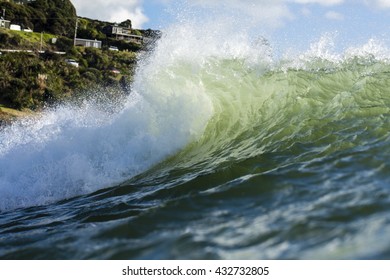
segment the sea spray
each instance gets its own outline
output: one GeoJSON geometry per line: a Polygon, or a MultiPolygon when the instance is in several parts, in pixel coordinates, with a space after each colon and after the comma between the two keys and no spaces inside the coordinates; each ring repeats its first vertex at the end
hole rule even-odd
{"type": "Polygon", "coordinates": [[[151,53],[140,62],[128,98],[118,110],[106,110],[92,101],[76,106],[68,104],[42,113],[39,118],[17,122],[0,132],[0,258],[153,259],[206,259],[389,258],[390,163],[390,110],[389,49],[384,43],[373,39],[364,44],[353,44],[340,51],[334,34],[315,34],[319,38],[303,51],[295,50],[292,55],[283,55],[279,45],[260,32],[255,34],[245,29],[236,32],[234,21],[217,17],[201,22],[185,17],[178,24],[169,27],[151,53]]]}
{"type": "MultiPolygon", "coordinates": [[[[129,97],[119,112],[108,112],[92,101],[76,106],[67,104],[42,113],[39,118],[20,121],[2,130],[0,150],[0,186],[2,210],[43,204],[88,193],[119,184],[144,171],[193,142],[191,150],[192,159],[181,158],[187,167],[202,162],[204,170],[211,170],[209,164],[254,156],[292,144],[300,138],[308,140],[313,132],[310,127],[320,119],[325,124],[331,113],[337,118],[354,111],[345,112],[343,106],[348,103],[349,108],[372,105],[358,104],[356,100],[364,103],[373,98],[362,99],[352,90],[360,92],[366,88],[356,88],[352,82],[359,79],[362,73],[372,70],[377,75],[386,70],[387,50],[381,43],[372,40],[365,46],[348,49],[343,55],[331,52],[334,37],[326,34],[306,52],[288,59],[275,60],[270,42],[263,38],[252,39],[246,34],[233,34],[220,24],[206,32],[189,20],[166,31],[152,53],[140,62],[129,97]],[[377,66],[348,64],[353,57],[368,58],[377,66]],[[257,135],[247,136],[250,131],[257,131],[257,135]]],[[[384,107],[377,112],[387,112],[384,107]]]]}
{"type": "Polygon", "coordinates": [[[225,105],[217,103],[213,92],[207,92],[204,84],[216,78],[223,82],[226,77],[224,73],[212,73],[215,62],[219,68],[219,61],[235,59],[255,65],[262,74],[269,64],[270,56],[269,45],[258,43],[253,45],[245,34],[232,35],[226,26],[219,24],[217,29],[202,32],[192,21],[171,28],[157,44],[153,53],[141,60],[126,104],[122,110],[111,114],[92,101],[79,105],[63,105],[43,113],[37,118],[19,121],[3,130],[0,145],[0,176],[1,210],[45,204],[55,201],[72,197],[116,185],[136,175],[200,138],[216,107],[220,108],[225,105]]]}
{"type": "Polygon", "coordinates": [[[187,79],[188,72],[172,74],[162,66],[159,67],[154,63],[143,67],[136,76],[136,81],[132,87],[132,91],[122,110],[112,113],[108,112],[92,101],[77,105],[65,105],[43,112],[37,118],[21,120],[1,130],[0,151],[0,209],[5,210],[36,205],[40,205],[88,193],[120,183],[145,170],[186,145],[190,141],[201,135],[212,110],[210,103],[202,92],[202,86],[197,79],[187,79]],[[153,73],[147,69],[154,69],[156,65],[158,71],[153,73]]]}

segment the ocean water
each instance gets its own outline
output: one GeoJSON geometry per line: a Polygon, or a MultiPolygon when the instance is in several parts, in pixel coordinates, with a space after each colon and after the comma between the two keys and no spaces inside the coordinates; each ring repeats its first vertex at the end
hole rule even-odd
{"type": "Polygon", "coordinates": [[[194,25],[182,23],[167,31],[151,53],[140,59],[136,76],[126,99],[114,104],[104,104],[90,100],[78,105],[70,104],[47,110],[35,118],[21,120],[0,130],[0,259],[389,259],[390,255],[390,50],[380,41],[372,40],[363,45],[351,46],[341,51],[331,51],[332,37],[325,35],[305,50],[295,55],[276,55],[269,41],[241,34],[226,36],[221,30],[205,32],[194,25]]]}

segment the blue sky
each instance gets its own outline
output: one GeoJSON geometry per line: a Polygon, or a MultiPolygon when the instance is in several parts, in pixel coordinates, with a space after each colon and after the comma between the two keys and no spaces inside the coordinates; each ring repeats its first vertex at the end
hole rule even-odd
{"type": "Polygon", "coordinates": [[[390,0],[196,0],[190,1],[166,0],[71,0],[77,9],[78,15],[104,20],[120,22],[128,18],[132,20],[134,28],[142,28],[163,29],[177,21],[175,13],[181,7],[196,12],[206,18],[216,11],[220,14],[226,13],[227,16],[235,16],[253,21],[253,28],[263,35],[279,41],[293,41],[297,44],[303,44],[315,39],[325,33],[332,33],[341,45],[351,42],[366,42],[371,38],[387,41],[390,36],[390,0]]]}

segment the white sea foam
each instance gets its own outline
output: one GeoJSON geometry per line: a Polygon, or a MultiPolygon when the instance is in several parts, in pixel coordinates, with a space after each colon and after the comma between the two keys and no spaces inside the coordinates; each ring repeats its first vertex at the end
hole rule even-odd
{"type": "Polygon", "coordinates": [[[130,95],[121,112],[109,113],[93,102],[86,102],[80,106],[67,105],[43,112],[39,118],[22,120],[0,131],[0,210],[39,205],[88,193],[120,183],[143,171],[182,148],[187,144],[201,135],[212,112],[212,107],[208,98],[202,90],[202,86],[197,79],[187,79],[188,72],[173,72],[167,68],[167,60],[179,50],[179,46],[174,50],[163,41],[157,48],[153,58],[144,61],[136,76],[130,95]]]}
{"type": "MultiPolygon", "coordinates": [[[[93,102],[86,102],[80,106],[65,105],[42,113],[39,118],[20,121],[0,131],[0,210],[4,210],[43,204],[88,193],[120,183],[143,171],[184,147],[191,141],[201,136],[215,110],[212,95],[204,86],[204,75],[214,67],[208,67],[210,61],[237,60],[243,61],[248,68],[267,69],[271,66],[280,67],[274,60],[270,43],[262,37],[252,38],[249,32],[234,32],[238,27],[228,19],[219,19],[202,22],[204,28],[199,28],[199,23],[192,20],[186,20],[165,30],[153,53],[140,62],[131,92],[122,109],[118,113],[107,112],[93,102]]],[[[366,46],[348,49],[344,55],[335,53],[332,36],[325,35],[316,43],[312,44],[306,52],[289,58],[290,64],[284,63],[282,67],[292,65],[301,69],[310,61],[319,58],[336,62],[344,59],[348,56],[372,54],[380,59],[387,59],[389,52],[387,48],[371,40],[366,46]]],[[[209,79],[213,77],[224,79],[223,74],[218,75],[210,74],[209,79]]]]}

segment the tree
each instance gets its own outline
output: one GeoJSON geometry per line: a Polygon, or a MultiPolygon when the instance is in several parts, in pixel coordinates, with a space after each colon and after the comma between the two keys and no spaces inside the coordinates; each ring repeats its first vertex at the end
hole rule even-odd
{"type": "Polygon", "coordinates": [[[36,0],[29,5],[29,8],[37,13],[41,12],[41,16],[43,15],[47,15],[46,17],[41,19],[37,19],[37,23],[41,23],[43,28],[46,30],[37,30],[40,31],[44,31],[50,33],[71,37],[73,36],[76,23],[77,17],[76,11],[72,3],[68,0],[36,0]]]}
{"type": "Polygon", "coordinates": [[[119,24],[120,27],[124,27],[127,28],[132,29],[132,21],[129,19],[128,19],[124,21],[119,24]]]}
{"type": "Polygon", "coordinates": [[[13,23],[22,25],[22,26],[31,28],[38,32],[44,31],[48,33],[70,37],[73,37],[77,17],[76,10],[70,0],[36,0],[25,5],[21,5],[9,2],[1,2],[1,8],[6,10],[6,19],[11,21],[13,23]]]}

